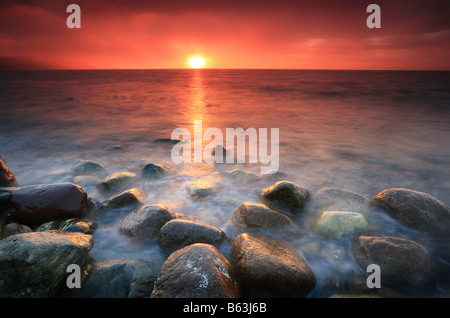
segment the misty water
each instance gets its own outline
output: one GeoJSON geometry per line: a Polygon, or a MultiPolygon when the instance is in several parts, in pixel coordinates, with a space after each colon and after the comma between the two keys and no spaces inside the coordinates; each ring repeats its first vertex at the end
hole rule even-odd
{"type": "MultiPolygon", "coordinates": [[[[400,187],[426,192],[450,204],[450,72],[336,71],[256,70],[101,70],[97,71],[26,71],[0,72],[0,152],[21,186],[58,182],[73,182],[72,170],[82,159],[100,162],[109,173],[127,171],[139,175],[145,163],[156,163],[168,168],[169,175],[153,182],[140,179],[132,186],[145,192],[145,204],[163,204],[175,211],[220,228],[231,237],[234,233],[229,220],[238,206],[245,201],[262,203],[259,191],[279,180],[280,176],[263,176],[255,182],[225,178],[220,172],[238,169],[259,174],[261,164],[174,164],[171,158],[172,143],[156,141],[170,138],[174,128],[183,127],[193,131],[194,120],[202,120],[203,128],[219,128],[225,133],[226,128],[279,128],[279,170],[282,179],[291,181],[307,188],[312,195],[324,187],[335,187],[355,192],[370,198],[386,188],[400,187]],[[197,180],[213,183],[216,193],[201,200],[193,200],[185,188],[197,180]]],[[[318,212],[307,208],[295,220],[306,235],[290,242],[306,260],[316,274],[318,283],[311,297],[329,296],[326,291],[330,284],[336,286],[350,277],[366,277],[367,273],[355,263],[351,254],[349,240],[332,241],[320,237],[311,229],[318,212]]],[[[94,234],[94,246],[89,254],[96,262],[122,258],[138,258],[150,261],[158,268],[164,261],[156,240],[145,244],[133,242],[117,231],[117,223],[127,211],[113,211],[95,217],[99,227],[94,234]]],[[[367,215],[376,236],[388,235],[412,239],[424,245],[445,272],[447,264],[446,252],[432,244],[428,236],[405,227],[376,209],[367,215]]],[[[86,184],[82,187],[94,201],[101,202],[109,197],[96,190],[95,184],[86,184]]],[[[449,283],[444,279],[438,281],[437,293],[446,294],[449,283]]],[[[228,258],[229,246],[222,246],[221,250],[228,258]]]]}

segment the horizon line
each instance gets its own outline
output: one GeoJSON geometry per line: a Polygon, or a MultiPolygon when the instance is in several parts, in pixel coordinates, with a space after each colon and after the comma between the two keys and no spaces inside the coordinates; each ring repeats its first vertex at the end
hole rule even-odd
{"type": "Polygon", "coordinates": [[[195,71],[208,70],[271,70],[294,71],[407,71],[434,71],[438,72],[440,71],[445,72],[450,71],[450,67],[449,69],[343,69],[321,68],[310,68],[312,69],[304,68],[191,68],[188,67],[184,68],[72,68],[74,69],[68,68],[33,68],[25,69],[27,68],[7,69],[0,69],[0,71],[111,71],[130,71],[157,70],[191,70],[195,71]]]}

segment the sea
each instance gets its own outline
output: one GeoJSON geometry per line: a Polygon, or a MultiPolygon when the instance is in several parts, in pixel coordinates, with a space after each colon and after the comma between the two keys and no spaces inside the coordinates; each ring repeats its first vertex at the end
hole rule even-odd
{"type": "MultiPolygon", "coordinates": [[[[324,187],[338,188],[358,193],[370,199],[387,188],[406,188],[430,194],[450,205],[450,71],[369,71],[301,70],[169,69],[165,70],[82,70],[0,71],[0,152],[2,159],[16,177],[20,186],[60,182],[73,182],[72,170],[80,161],[91,160],[101,163],[109,173],[125,171],[139,175],[144,164],[155,163],[164,166],[170,173],[158,180],[142,180],[132,186],[145,193],[145,204],[162,204],[193,219],[218,227],[232,236],[230,219],[237,207],[245,201],[263,203],[260,192],[278,180],[287,180],[307,188],[311,196],[324,187]],[[193,133],[195,120],[202,120],[202,129],[217,128],[225,133],[227,128],[279,129],[279,165],[274,175],[260,175],[261,163],[174,163],[171,154],[174,144],[169,140],[175,128],[185,128],[193,133]],[[186,189],[198,180],[213,183],[214,193],[202,199],[193,199],[186,189]],[[256,174],[261,178],[256,180],[225,178],[223,173],[237,169],[256,174]]],[[[306,208],[301,219],[295,220],[306,236],[290,243],[305,259],[316,274],[317,284],[309,297],[328,297],[331,293],[350,292],[338,289],[353,277],[367,277],[367,272],[356,263],[350,250],[350,240],[334,241],[318,236],[312,225],[317,213],[306,208]]],[[[143,244],[131,240],[117,231],[117,224],[126,211],[114,211],[96,217],[99,226],[94,235],[94,246],[89,254],[95,262],[127,258],[145,259],[160,268],[165,259],[156,240],[143,244]]],[[[435,247],[426,235],[407,228],[380,210],[367,215],[376,235],[409,238],[422,244],[430,251],[443,274],[437,278],[438,286],[431,297],[449,295],[448,252],[435,247]]],[[[94,201],[102,203],[108,197],[98,191],[94,183],[87,183],[82,187],[94,201]]],[[[228,258],[229,246],[221,250],[228,258]]]]}

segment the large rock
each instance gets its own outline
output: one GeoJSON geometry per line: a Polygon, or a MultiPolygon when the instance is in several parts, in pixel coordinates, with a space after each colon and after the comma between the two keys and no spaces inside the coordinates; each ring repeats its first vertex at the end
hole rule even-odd
{"type": "Polygon", "coordinates": [[[82,277],[81,284],[81,288],[75,288],[70,290],[66,290],[64,295],[65,297],[88,298],[140,298],[149,297],[152,291],[154,281],[157,273],[153,265],[145,261],[136,259],[119,259],[115,260],[110,260],[95,264],[89,267],[86,274],[82,277]]]}
{"type": "Polygon", "coordinates": [[[55,296],[61,284],[65,283],[64,279],[67,274],[66,270],[69,264],[76,264],[81,265],[84,261],[86,256],[93,245],[93,240],[92,236],[79,233],[73,233],[57,231],[47,231],[45,232],[35,232],[18,234],[10,236],[0,241],[0,271],[1,275],[0,284],[0,297],[9,297],[13,298],[26,297],[32,297],[39,298],[55,296]]]}
{"type": "Polygon", "coordinates": [[[238,286],[233,278],[232,267],[225,257],[214,246],[201,243],[197,243],[178,250],[170,255],[161,268],[155,281],[153,290],[151,296],[153,298],[235,298],[240,296],[238,286]]]}
{"type": "Polygon", "coordinates": [[[244,202],[237,208],[231,218],[231,223],[240,233],[245,232],[253,232],[257,234],[276,235],[280,235],[290,237],[294,234],[294,237],[299,238],[303,236],[300,230],[291,219],[290,217],[281,211],[273,209],[265,205],[251,202],[244,202]]]}
{"type": "Polygon", "coordinates": [[[0,187],[12,187],[16,185],[16,179],[12,172],[9,169],[4,163],[1,159],[0,162],[0,187]]]}
{"type": "Polygon", "coordinates": [[[341,211],[356,212],[365,213],[369,212],[372,206],[370,199],[358,193],[338,188],[325,187],[316,192],[312,197],[311,208],[312,210],[321,212],[326,211],[341,211]]]}
{"type": "Polygon", "coordinates": [[[187,220],[176,219],[168,222],[161,228],[158,239],[159,244],[162,250],[168,253],[170,253],[185,246],[196,243],[203,243],[210,244],[217,247],[227,238],[225,233],[219,228],[199,222],[187,220]]]}
{"type": "Polygon", "coordinates": [[[339,211],[328,211],[321,213],[320,217],[314,226],[315,230],[319,234],[327,238],[338,240],[342,238],[352,237],[357,234],[368,234],[367,232],[371,230],[369,222],[363,214],[355,212],[339,211]]]}
{"type": "Polygon", "coordinates": [[[178,218],[185,218],[184,214],[174,212],[163,205],[159,204],[153,205],[146,205],[125,215],[120,221],[118,225],[119,231],[127,236],[136,240],[142,242],[152,239],[158,236],[162,226],[171,220],[178,218]]]}
{"type": "Polygon", "coordinates": [[[421,245],[413,241],[407,239],[395,237],[360,236],[352,243],[352,253],[357,263],[365,270],[369,264],[376,264],[380,266],[381,276],[381,285],[387,284],[414,292],[415,291],[422,291],[435,285],[434,276],[434,266],[433,261],[427,250],[421,245]]]}
{"type": "Polygon", "coordinates": [[[400,188],[393,188],[382,191],[371,200],[376,204],[380,206],[389,214],[400,222],[409,227],[438,235],[450,235],[450,208],[443,202],[429,194],[412,190],[400,188]]]}
{"type": "Polygon", "coordinates": [[[87,199],[87,195],[80,186],[70,183],[56,183],[58,184],[39,185],[29,186],[17,189],[12,191],[10,201],[15,206],[15,210],[11,217],[16,222],[28,225],[38,225],[52,220],[83,217],[88,207],[87,199]]]}
{"type": "Polygon", "coordinates": [[[307,263],[297,251],[277,239],[248,233],[243,233],[233,240],[232,248],[230,258],[235,265],[236,275],[239,279],[241,290],[245,295],[265,297],[304,297],[308,295],[316,285],[316,276],[307,263]]]}
{"type": "Polygon", "coordinates": [[[261,193],[267,205],[284,210],[295,212],[301,211],[305,206],[310,197],[309,191],[307,189],[296,184],[288,181],[280,181],[267,188],[263,189],[261,193]]]}

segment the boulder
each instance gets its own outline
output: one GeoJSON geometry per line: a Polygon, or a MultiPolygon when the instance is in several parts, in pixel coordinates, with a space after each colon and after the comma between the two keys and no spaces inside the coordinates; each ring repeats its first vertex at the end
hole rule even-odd
{"type": "Polygon", "coordinates": [[[435,285],[434,276],[434,263],[428,251],[421,245],[413,241],[404,238],[392,237],[360,236],[352,242],[352,253],[357,263],[365,270],[369,264],[376,264],[380,266],[381,276],[381,285],[386,284],[413,292],[420,292],[435,285]]]}
{"type": "Polygon", "coordinates": [[[341,211],[356,212],[365,213],[369,212],[372,206],[371,200],[363,195],[348,190],[337,188],[325,187],[316,192],[312,197],[311,204],[311,208],[312,210],[321,212],[326,211],[341,211]]]}
{"type": "Polygon", "coordinates": [[[40,225],[35,231],[40,231],[59,230],[67,232],[79,232],[85,234],[93,234],[98,225],[96,222],[87,219],[73,218],[72,219],[60,220],[51,221],[40,225]]]}
{"type": "Polygon", "coordinates": [[[9,169],[4,163],[1,159],[0,162],[0,187],[11,187],[16,186],[16,179],[12,172],[9,169]]]}
{"type": "Polygon", "coordinates": [[[137,177],[134,173],[126,172],[119,172],[111,174],[104,179],[97,185],[97,189],[101,192],[116,191],[124,190],[125,188],[129,186],[135,181],[137,177]]]}
{"type": "Polygon", "coordinates": [[[110,260],[95,264],[88,268],[81,281],[81,288],[67,289],[64,294],[65,297],[88,298],[146,298],[150,296],[155,278],[157,273],[153,265],[145,261],[136,259],[117,259],[115,260],[110,260]]]}
{"type": "Polygon", "coordinates": [[[105,168],[100,163],[93,161],[82,161],[75,166],[73,170],[73,176],[90,175],[102,178],[106,177],[108,174],[105,168]]]}
{"type": "Polygon", "coordinates": [[[151,297],[154,298],[235,298],[240,296],[238,286],[234,279],[232,271],[232,266],[216,247],[206,244],[200,243],[196,243],[178,250],[170,255],[167,260],[163,264],[155,281],[151,297]]]}
{"type": "Polygon", "coordinates": [[[134,189],[127,190],[121,193],[111,197],[104,201],[103,204],[104,209],[114,209],[125,208],[134,209],[139,207],[143,205],[143,203],[145,196],[143,192],[137,189],[133,188],[134,189]]]}
{"type": "Polygon", "coordinates": [[[143,178],[148,179],[158,179],[162,177],[167,174],[167,170],[160,165],[152,163],[147,163],[142,169],[141,173],[143,178]]]}
{"type": "Polygon", "coordinates": [[[373,203],[381,207],[389,214],[403,224],[414,229],[428,232],[437,235],[450,235],[450,208],[443,202],[437,198],[425,193],[408,189],[400,188],[393,188],[382,191],[372,198],[373,203]]]}
{"type": "Polygon", "coordinates": [[[87,199],[87,195],[80,186],[70,183],[56,183],[58,184],[37,185],[24,187],[12,191],[10,201],[15,206],[15,210],[11,217],[13,221],[31,226],[41,224],[52,220],[83,217],[88,207],[87,199]]]}
{"type": "Polygon", "coordinates": [[[179,219],[175,219],[168,222],[161,228],[158,239],[159,244],[162,250],[170,253],[185,246],[196,243],[203,243],[212,245],[218,247],[227,238],[225,233],[219,228],[199,222],[179,219]]]}
{"type": "Polygon", "coordinates": [[[315,231],[320,235],[330,239],[338,240],[344,238],[351,237],[357,234],[368,234],[367,232],[371,230],[369,222],[363,214],[355,212],[339,211],[328,211],[321,213],[320,217],[314,226],[315,231]]]}
{"type": "Polygon", "coordinates": [[[118,228],[120,232],[138,241],[143,242],[154,238],[158,236],[162,226],[171,220],[179,218],[180,219],[186,218],[183,214],[174,212],[163,205],[159,204],[153,205],[145,205],[136,210],[132,211],[127,214],[119,221],[118,228]]]}
{"type": "Polygon", "coordinates": [[[279,240],[264,236],[247,233],[243,233],[233,240],[230,257],[235,266],[236,277],[239,277],[239,282],[243,296],[274,297],[305,297],[312,291],[316,284],[316,276],[307,263],[297,251],[279,240]]]}
{"type": "Polygon", "coordinates": [[[280,181],[269,187],[262,190],[261,194],[265,201],[267,205],[284,210],[295,212],[300,211],[304,208],[310,196],[309,191],[305,188],[291,182],[287,181],[280,181]]]}
{"type": "Polygon", "coordinates": [[[93,240],[92,236],[79,233],[74,233],[58,231],[47,231],[45,232],[36,232],[16,234],[8,237],[0,241],[0,271],[1,275],[0,284],[0,297],[5,298],[41,298],[54,297],[61,285],[65,283],[66,272],[68,265],[73,264],[82,265],[89,251],[93,245],[93,240]]]}
{"type": "Polygon", "coordinates": [[[280,235],[289,237],[293,236],[299,238],[303,236],[300,230],[291,219],[290,217],[281,211],[274,209],[262,204],[248,202],[244,202],[237,208],[231,218],[231,223],[235,229],[241,233],[244,232],[252,232],[257,234],[274,235],[280,235]]]}

